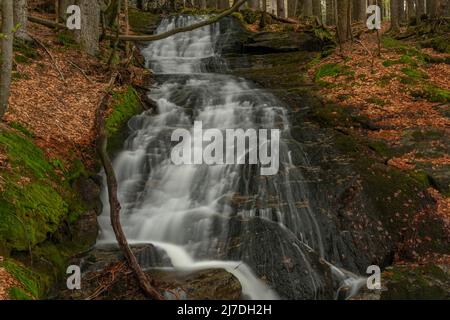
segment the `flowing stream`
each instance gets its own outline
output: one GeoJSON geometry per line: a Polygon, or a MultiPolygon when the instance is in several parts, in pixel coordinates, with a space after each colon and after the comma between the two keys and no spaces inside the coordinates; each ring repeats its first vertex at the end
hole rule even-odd
{"type": "MultiPolygon", "coordinates": [[[[121,216],[122,225],[130,243],[151,243],[166,253],[176,270],[195,270],[215,268],[223,268],[236,276],[242,285],[244,297],[255,299],[275,299],[281,296],[260,279],[260,274],[250,265],[223,253],[223,243],[229,241],[231,236],[230,220],[237,217],[245,222],[257,218],[270,222],[278,232],[288,234],[299,243],[298,250],[307,274],[314,296],[320,298],[318,293],[325,284],[321,275],[307,259],[306,250],[325,260],[328,258],[321,222],[308,202],[312,198],[301,171],[292,162],[308,164],[307,157],[298,143],[292,143],[290,136],[290,125],[286,109],[273,95],[255,86],[247,80],[226,74],[226,64],[220,54],[220,47],[229,35],[223,30],[228,28],[221,23],[209,26],[151,43],[141,51],[156,76],[157,84],[148,95],[157,103],[157,113],[145,112],[130,119],[129,126],[132,132],[126,141],[124,148],[113,161],[119,185],[118,195],[122,207],[121,216]],[[194,121],[202,121],[204,129],[279,129],[281,133],[279,156],[279,174],[265,178],[259,175],[259,165],[174,165],[169,157],[174,144],[171,140],[172,132],[179,127],[193,131],[194,121]]],[[[98,218],[102,230],[98,244],[116,242],[110,223],[106,187],[101,194],[104,205],[103,214],[98,218]]],[[[201,17],[182,16],[164,19],[157,29],[158,33],[197,22],[201,17]]],[[[329,268],[341,283],[336,287],[350,283],[354,287],[360,285],[361,281],[357,276],[350,275],[333,266],[329,268]]],[[[262,241],[258,246],[266,245],[262,241]]]]}

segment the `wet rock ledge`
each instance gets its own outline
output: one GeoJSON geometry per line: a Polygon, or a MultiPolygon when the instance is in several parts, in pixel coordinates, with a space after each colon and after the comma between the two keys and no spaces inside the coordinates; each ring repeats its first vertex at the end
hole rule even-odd
{"type": "MultiPolygon", "coordinates": [[[[133,246],[132,250],[154,286],[169,300],[237,300],[241,299],[242,289],[240,283],[233,275],[222,269],[212,269],[190,272],[175,271],[171,266],[170,259],[151,244],[133,246]]],[[[73,259],[73,263],[80,265],[82,273],[81,290],[71,290],[62,287],[56,299],[67,300],[81,300],[85,299],[94,300],[142,300],[146,299],[139,287],[131,270],[127,268],[124,258],[117,246],[109,245],[96,248],[84,255],[73,259]]]]}

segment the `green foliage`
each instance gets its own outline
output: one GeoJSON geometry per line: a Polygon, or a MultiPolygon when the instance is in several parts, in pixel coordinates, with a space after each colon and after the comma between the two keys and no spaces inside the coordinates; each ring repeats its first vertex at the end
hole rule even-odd
{"type": "Polygon", "coordinates": [[[375,96],[373,96],[368,98],[365,100],[369,103],[374,104],[379,106],[383,106],[386,105],[386,101],[375,96]]]}
{"type": "Polygon", "coordinates": [[[17,299],[21,300],[26,299],[37,299],[42,293],[42,289],[40,286],[41,276],[34,272],[29,269],[23,265],[10,259],[6,259],[4,262],[0,263],[0,266],[4,268],[22,284],[23,288],[12,288],[9,293],[13,299],[17,299]]]}

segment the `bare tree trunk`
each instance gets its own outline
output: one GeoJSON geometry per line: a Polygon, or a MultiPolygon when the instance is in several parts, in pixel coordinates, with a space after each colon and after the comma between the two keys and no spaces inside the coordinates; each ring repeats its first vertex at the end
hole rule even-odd
{"type": "Polygon", "coordinates": [[[398,0],[390,0],[391,22],[390,31],[397,32],[399,29],[399,5],[398,0]]]}
{"type": "Polygon", "coordinates": [[[100,25],[100,6],[97,0],[78,0],[77,3],[80,7],[81,11],[81,30],[77,30],[75,33],[77,42],[80,43],[83,48],[88,54],[92,55],[96,55],[99,51],[100,25]]]}
{"type": "Polygon", "coordinates": [[[75,3],[75,1],[73,0],[56,0],[60,2],[59,3],[58,7],[59,17],[60,18],[64,21],[66,20],[67,13],[67,9],[70,5],[75,3]]]}
{"type": "Polygon", "coordinates": [[[353,0],[353,9],[354,7],[353,14],[353,19],[356,21],[362,22],[366,20],[366,11],[367,7],[366,0],[353,0]]]}
{"type": "Polygon", "coordinates": [[[302,12],[302,16],[304,16],[309,17],[313,15],[313,8],[312,1],[314,0],[303,0],[302,12]]]}
{"type": "Polygon", "coordinates": [[[286,18],[285,7],[284,0],[277,0],[277,16],[282,18],[286,18]]]}
{"type": "Polygon", "coordinates": [[[14,24],[15,26],[19,26],[15,34],[15,38],[25,41],[29,41],[31,42],[32,40],[28,35],[26,32],[27,30],[28,20],[28,15],[27,0],[14,0],[14,24]]]}
{"type": "MultiPolygon", "coordinates": [[[[124,2],[124,6],[125,24],[125,35],[129,35],[130,31],[129,18],[129,5],[128,0],[123,0],[124,2]]],[[[125,47],[126,54],[127,58],[130,52],[130,43],[128,42],[126,42],[125,47]]]]}
{"type": "Polygon", "coordinates": [[[218,0],[207,0],[207,8],[216,9],[217,9],[218,5],[218,0]]]}
{"type": "Polygon", "coordinates": [[[288,12],[288,17],[297,17],[297,14],[298,0],[288,0],[288,7],[287,14],[288,12]]]}
{"type": "Polygon", "coordinates": [[[348,12],[349,0],[337,0],[337,5],[336,9],[337,13],[336,15],[337,21],[337,27],[338,39],[341,44],[346,42],[349,38],[349,33],[348,12]]]}
{"type": "Polygon", "coordinates": [[[329,25],[334,25],[335,23],[335,15],[334,0],[326,0],[326,24],[329,25]]]}
{"type": "Polygon", "coordinates": [[[249,2],[248,0],[248,5],[251,10],[258,11],[260,6],[260,1],[258,0],[250,0],[249,2]]]}
{"type": "Polygon", "coordinates": [[[419,23],[422,19],[422,17],[425,13],[425,7],[424,0],[416,0],[416,12],[417,20],[419,23]]]}
{"type": "Polygon", "coordinates": [[[312,9],[313,15],[317,17],[320,20],[318,21],[322,21],[322,8],[321,1],[319,0],[313,0],[312,3],[312,9]]]}
{"type": "Polygon", "coordinates": [[[416,17],[416,13],[414,5],[415,0],[407,0],[407,20],[408,24],[409,24],[412,18],[416,17]]]}
{"type": "Polygon", "coordinates": [[[2,26],[1,31],[3,35],[1,38],[1,53],[0,96],[0,119],[2,119],[8,108],[8,102],[10,94],[13,53],[13,40],[14,36],[13,31],[14,27],[13,12],[13,0],[2,0],[1,5],[2,26]]]}
{"type": "Polygon", "coordinates": [[[230,4],[228,0],[218,0],[218,8],[221,9],[226,9],[230,8],[230,4]]]}

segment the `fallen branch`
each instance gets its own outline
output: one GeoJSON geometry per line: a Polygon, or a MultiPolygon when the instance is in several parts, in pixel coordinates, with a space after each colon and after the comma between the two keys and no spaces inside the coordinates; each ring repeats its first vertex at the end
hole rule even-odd
{"type": "Polygon", "coordinates": [[[265,13],[275,20],[279,21],[280,22],[291,24],[299,24],[301,23],[297,20],[296,20],[289,18],[285,18],[279,17],[271,13],[267,12],[265,13]]]}
{"type": "Polygon", "coordinates": [[[104,117],[110,96],[109,92],[112,88],[120,72],[116,71],[112,75],[107,90],[104,95],[97,110],[97,120],[96,118],[98,132],[97,145],[97,150],[104,168],[107,182],[108,195],[109,199],[111,224],[120,248],[124,255],[130,267],[133,271],[141,288],[148,297],[157,300],[164,300],[164,297],[152,287],[147,277],[140,267],[135,256],[130,248],[120,223],[120,211],[121,207],[118,200],[117,191],[118,186],[113,166],[107,152],[107,136],[105,128],[105,122],[104,117]]]}
{"type": "Polygon", "coordinates": [[[63,82],[66,83],[65,77],[64,76],[61,70],[57,65],[56,61],[53,56],[50,52],[45,46],[44,44],[31,34],[27,32],[28,35],[39,45],[44,49],[49,56],[52,61],[55,68],[59,74],[63,82]]]}
{"type": "Polygon", "coordinates": [[[92,84],[93,84],[93,82],[87,75],[83,69],[76,64],[70,60],[68,60],[69,63],[81,72],[84,77],[92,84]]]}

